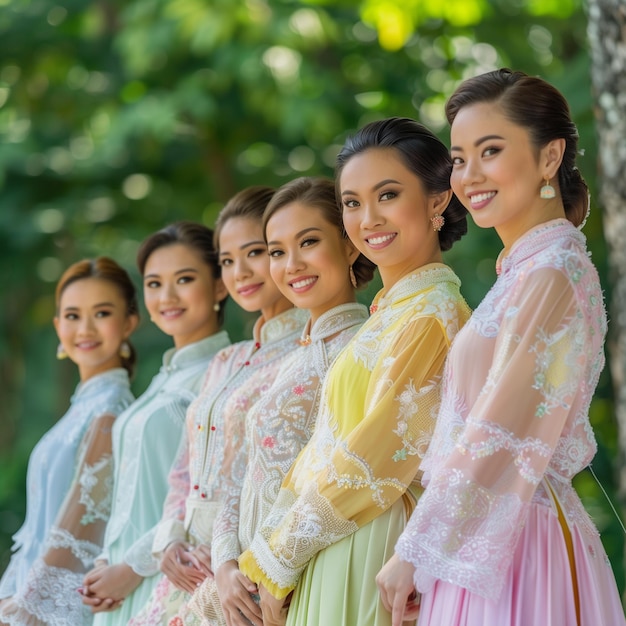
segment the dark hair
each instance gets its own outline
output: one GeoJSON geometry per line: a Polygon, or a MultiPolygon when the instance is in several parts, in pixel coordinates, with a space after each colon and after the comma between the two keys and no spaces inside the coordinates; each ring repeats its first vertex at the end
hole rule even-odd
{"type": "Polygon", "coordinates": [[[562,94],[554,87],[538,77],[532,77],[522,72],[503,68],[468,79],[461,84],[449,99],[445,109],[448,121],[451,125],[459,111],[466,106],[478,103],[492,102],[500,106],[505,116],[512,122],[528,130],[531,141],[538,151],[554,139],[565,139],[565,149],[562,162],[558,172],[558,182],[567,218],[576,226],[581,225],[586,217],[589,207],[589,194],[587,186],[575,164],[579,135],[576,127],[572,120],[568,104],[562,94]]]}
{"type": "MultiPolygon", "coordinates": [[[[205,263],[212,271],[214,278],[221,278],[221,268],[218,262],[218,256],[214,244],[214,234],[212,230],[204,225],[193,221],[177,221],[150,235],[142,243],[137,254],[137,265],[143,276],[148,259],[157,249],[174,244],[181,244],[196,251],[205,263]]],[[[223,324],[224,308],[227,296],[219,302],[220,308],[218,315],[219,324],[223,324]]]]}
{"type": "Polygon", "coordinates": [[[214,245],[219,250],[219,237],[223,228],[227,221],[234,218],[242,218],[251,219],[260,222],[262,221],[264,211],[275,192],[273,188],[259,185],[249,187],[235,194],[226,204],[219,213],[214,226],[214,245]]]}
{"type": "MultiPolygon", "coordinates": [[[[108,257],[101,256],[94,259],[85,259],[75,263],[66,269],[56,286],[55,295],[55,302],[58,316],[61,297],[68,286],[83,279],[94,278],[104,280],[114,285],[119,291],[126,303],[126,316],[135,315],[139,318],[139,312],[136,289],[127,272],[113,260],[108,257]]],[[[128,371],[129,377],[133,375],[136,362],[136,352],[129,340],[127,340],[130,350],[130,356],[122,359],[122,365],[128,371]]]]}
{"type": "MultiPolygon", "coordinates": [[[[280,208],[297,201],[309,206],[317,208],[328,222],[336,227],[343,237],[347,239],[347,235],[343,224],[341,207],[337,201],[334,182],[329,179],[318,177],[300,177],[284,185],[278,189],[269,203],[263,215],[263,231],[265,236],[266,227],[269,220],[280,208]]],[[[376,266],[361,253],[352,265],[358,287],[364,286],[372,279],[376,266]]]]}
{"type": "MultiPolygon", "coordinates": [[[[392,117],[367,124],[346,141],[337,158],[335,168],[336,184],[339,185],[341,173],[349,158],[373,148],[393,148],[409,170],[422,181],[425,189],[428,193],[435,194],[450,190],[450,177],[452,169],[452,162],[448,149],[431,131],[421,124],[409,118],[392,117]]],[[[453,193],[445,212],[445,224],[438,234],[441,251],[446,251],[467,232],[467,210],[453,193]]]]}

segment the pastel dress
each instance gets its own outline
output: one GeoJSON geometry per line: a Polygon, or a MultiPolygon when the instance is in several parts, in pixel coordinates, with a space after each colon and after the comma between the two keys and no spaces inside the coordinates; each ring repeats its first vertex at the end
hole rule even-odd
{"type": "Polygon", "coordinates": [[[134,399],[130,389],[127,370],[114,368],[79,383],[71,399],[68,411],[37,443],[30,456],[27,473],[27,510],[25,522],[14,538],[13,555],[0,583],[0,598],[13,597],[0,608],[0,621],[19,626],[38,626],[44,624],[77,626],[91,624],[91,611],[83,609],[82,598],[76,591],[101,549],[105,526],[110,512],[112,485],[111,429],[116,418],[134,399]]]}
{"type": "MultiPolygon", "coordinates": [[[[346,303],[333,308],[320,316],[310,328],[305,328],[299,346],[283,364],[272,386],[246,415],[246,446],[227,446],[222,473],[225,484],[223,503],[215,523],[212,546],[212,565],[215,572],[226,561],[237,560],[243,550],[248,548],[258,527],[265,519],[275,501],[283,480],[301,450],[311,437],[320,403],[321,386],[330,365],[368,317],[367,307],[356,303],[346,303]]],[[[191,609],[203,619],[205,624],[225,624],[214,579],[210,578],[205,581],[194,594],[191,609]]]]}
{"type": "Polygon", "coordinates": [[[104,559],[110,564],[126,563],[138,574],[144,577],[141,583],[124,601],[121,607],[113,611],[96,613],[93,624],[99,626],[125,624],[129,618],[147,599],[156,580],[151,555],[143,549],[160,518],[168,486],[167,481],[169,470],[174,460],[182,437],[186,409],[199,390],[202,379],[211,360],[218,351],[230,344],[227,332],[220,332],[178,349],[173,348],[165,352],[162,366],[146,390],[117,420],[113,429],[114,484],[111,516],[107,525],[103,551],[97,560],[104,559]]]}
{"type": "MultiPolygon", "coordinates": [[[[236,344],[218,354],[207,372],[201,393],[188,410],[186,418],[187,445],[182,450],[170,474],[170,488],[163,510],[163,514],[153,540],[152,555],[157,565],[168,545],[174,541],[185,541],[192,545],[211,544],[215,517],[223,494],[224,480],[221,472],[227,435],[233,440],[229,445],[239,446],[244,443],[246,414],[271,386],[282,363],[296,347],[308,315],[302,310],[290,309],[266,321],[260,317],[255,326],[252,340],[236,344]]],[[[190,595],[174,586],[165,575],[154,576],[157,583],[150,597],[136,611],[129,623],[133,626],[158,625],[190,625],[197,621],[187,608],[190,595]]]]}
{"type": "Polygon", "coordinates": [[[589,420],[588,409],[604,362],[603,343],[607,327],[602,294],[596,270],[589,259],[584,236],[565,219],[557,219],[530,230],[512,246],[496,282],[455,341],[446,367],[441,410],[428,456],[424,463],[426,490],[396,548],[399,557],[416,565],[415,586],[423,594],[418,625],[481,626],[563,625],[572,626],[618,626],[626,624],[613,574],[597,531],[571,484],[572,478],[591,462],[597,447],[589,420]]]}
{"type": "Polygon", "coordinates": [[[380,291],[371,308],[372,314],[333,363],[323,384],[321,404],[313,436],[284,480],[274,506],[239,561],[240,570],[256,583],[260,583],[278,598],[285,598],[294,588],[287,623],[310,626],[391,624],[391,617],[382,604],[373,578],[389,557],[415,503],[411,488],[417,480],[418,466],[428,446],[439,406],[441,374],[450,344],[470,312],[459,291],[460,281],[450,268],[442,264],[429,264],[400,279],[387,293],[380,291]]]}

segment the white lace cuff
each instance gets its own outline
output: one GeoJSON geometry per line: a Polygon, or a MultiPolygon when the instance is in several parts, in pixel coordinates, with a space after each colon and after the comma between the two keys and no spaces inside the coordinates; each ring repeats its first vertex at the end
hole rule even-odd
{"type": "Polygon", "coordinates": [[[145,578],[156,575],[159,571],[159,560],[152,555],[152,547],[156,530],[155,528],[146,533],[129,548],[126,552],[124,558],[125,563],[131,567],[137,574],[145,578]]]}
{"type": "Polygon", "coordinates": [[[151,550],[153,557],[160,560],[163,556],[165,550],[173,541],[185,541],[186,536],[184,524],[181,520],[175,519],[162,521],[156,528],[152,545],[151,550]]]}

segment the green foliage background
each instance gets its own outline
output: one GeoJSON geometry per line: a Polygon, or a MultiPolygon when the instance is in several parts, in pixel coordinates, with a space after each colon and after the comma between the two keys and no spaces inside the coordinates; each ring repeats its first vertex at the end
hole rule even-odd
{"type": "MultiPolygon", "coordinates": [[[[409,115],[429,125],[448,142],[442,104],[461,78],[504,65],[543,76],[565,92],[581,133],[581,168],[596,196],[596,153],[585,17],[581,0],[241,0],[97,0],[0,0],[0,462],[0,571],[7,561],[11,535],[23,521],[26,462],[34,443],[64,412],[77,379],[72,365],[54,361],[56,341],[52,327],[54,283],[66,266],[82,257],[108,253],[134,273],[135,251],[143,237],[176,218],[197,219],[211,225],[220,207],[236,191],[253,183],[279,185],[298,175],[331,175],[335,156],[347,133],[370,120],[391,115],[409,115]]],[[[499,242],[493,233],[472,228],[446,259],[460,274],[467,300],[475,306],[492,283],[499,242]]],[[[594,471],[615,500],[616,427],[609,374],[605,371],[591,413],[599,444],[594,471]]],[[[600,530],[620,585],[624,589],[623,533],[594,480],[586,472],[577,478],[577,487],[600,530]]],[[[133,388],[140,394],[155,371],[168,341],[145,320],[135,337],[141,364],[133,388]]],[[[585,230],[609,298],[610,294],[600,208],[596,205],[585,230]]],[[[249,320],[231,306],[227,319],[234,340],[249,335],[249,320]]],[[[361,296],[370,299],[377,285],[361,296]]]]}

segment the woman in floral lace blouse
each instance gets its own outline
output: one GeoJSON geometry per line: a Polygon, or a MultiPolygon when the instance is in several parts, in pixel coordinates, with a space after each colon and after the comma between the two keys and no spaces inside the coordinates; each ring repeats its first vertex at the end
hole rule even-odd
{"type": "Polygon", "coordinates": [[[372,315],[335,360],[325,379],[314,434],[285,478],[273,508],[238,561],[242,573],[259,585],[265,626],[283,622],[285,599],[294,591],[286,620],[290,624],[313,626],[341,624],[372,626],[391,622],[376,592],[375,574],[390,555],[418,495],[411,487],[431,436],[439,400],[439,382],[450,343],[470,313],[459,291],[460,280],[442,261],[442,249],[448,249],[466,230],[466,212],[450,191],[449,178],[452,165],[447,149],[429,130],[410,119],[392,118],[369,124],[348,140],[338,157],[337,184],[346,232],[356,248],[377,265],[384,285],[371,306],[372,315]]]}
{"type": "Polygon", "coordinates": [[[248,624],[247,619],[261,621],[260,608],[250,598],[250,590],[257,590],[238,570],[237,558],[248,547],[256,531],[271,509],[283,479],[297,456],[312,434],[319,404],[321,386],[329,366],[368,317],[367,307],[355,302],[355,288],[366,284],[373,275],[374,265],[359,253],[345,234],[332,180],[320,178],[299,178],[278,189],[264,214],[265,236],[268,243],[271,274],[278,287],[292,303],[310,315],[297,348],[282,365],[274,383],[246,415],[246,446],[227,447],[222,473],[226,485],[224,503],[215,525],[212,547],[215,582],[209,578],[194,594],[194,608],[211,624],[248,624]]]}
{"type": "Polygon", "coordinates": [[[101,549],[105,526],[110,512],[112,471],[111,450],[111,428],[117,416],[134,400],[128,384],[134,367],[135,354],[128,340],[138,321],[135,289],[126,272],[110,259],[101,257],[75,263],[62,276],[56,291],[57,314],[54,321],[60,342],[57,358],[68,358],[78,366],[80,381],[67,412],[43,437],[34,448],[29,461],[27,479],[27,515],[23,526],[15,536],[14,555],[0,583],[0,623],[19,626],[62,625],[70,624],[78,626],[91,623],[91,612],[85,609],[76,590],[101,549]]]}
{"type": "Polygon", "coordinates": [[[544,80],[503,69],[464,81],[445,107],[451,127],[452,187],[480,227],[494,227],[504,244],[497,263],[498,280],[455,341],[446,368],[442,406],[427,459],[423,462],[426,490],[396,548],[396,555],[377,577],[385,605],[393,611],[395,626],[401,623],[407,595],[422,591],[419,625],[480,626],[519,626],[553,624],[585,626],[617,626],[626,624],[612,571],[596,530],[572,486],[572,478],[590,462],[597,448],[587,413],[604,362],[603,345],[606,323],[601,287],[580,229],[589,207],[588,189],[574,165],[578,135],[564,97],[544,80]]]}

